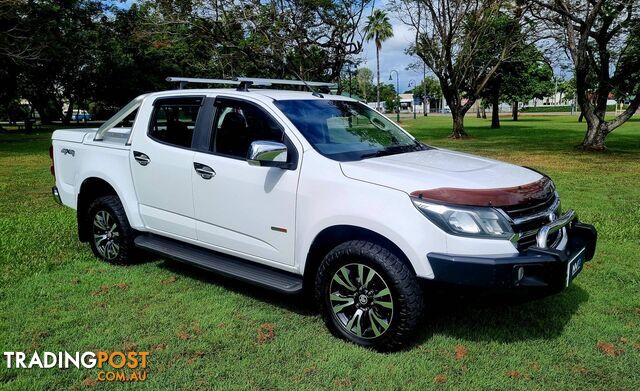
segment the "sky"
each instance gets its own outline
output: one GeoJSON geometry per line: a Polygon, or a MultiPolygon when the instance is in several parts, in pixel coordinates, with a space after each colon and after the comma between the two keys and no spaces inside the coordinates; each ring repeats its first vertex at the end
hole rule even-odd
{"type": "MultiPolygon", "coordinates": [[[[420,61],[419,57],[413,57],[405,54],[405,49],[413,43],[415,39],[415,31],[411,31],[408,26],[390,14],[390,18],[395,36],[382,43],[382,49],[380,53],[380,79],[381,83],[390,83],[389,78],[392,70],[397,70],[399,77],[399,81],[400,93],[410,89],[409,84],[412,79],[416,84],[420,83],[423,77],[423,71],[416,72],[406,69],[409,64],[420,61]]],[[[370,69],[374,72],[374,82],[375,84],[376,60],[376,52],[375,43],[373,41],[365,43],[361,57],[364,60],[360,67],[366,67],[370,69]]],[[[384,8],[384,2],[376,1],[376,8],[384,8]]],[[[396,75],[394,71],[392,84],[396,87],[396,75]]],[[[430,73],[427,67],[427,76],[430,73]]],[[[370,13],[370,10],[364,12],[370,13]]]]}
{"type": "MultiPolygon", "coordinates": [[[[409,89],[409,83],[413,80],[416,84],[420,83],[423,77],[423,73],[422,69],[418,72],[406,69],[409,64],[420,61],[419,57],[413,57],[405,54],[405,49],[414,41],[414,33],[410,31],[407,27],[398,22],[394,27],[394,37],[387,41],[383,42],[380,54],[380,79],[381,83],[393,83],[395,89],[396,84],[396,74],[391,72],[394,70],[398,71],[399,87],[402,92],[409,89]],[[391,75],[394,81],[388,80],[391,75]]],[[[365,44],[362,55],[363,63],[359,66],[370,68],[374,73],[374,80],[376,69],[376,49],[373,41],[365,44]]],[[[427,67],[427,74],[431,73],[427,67]]]]}

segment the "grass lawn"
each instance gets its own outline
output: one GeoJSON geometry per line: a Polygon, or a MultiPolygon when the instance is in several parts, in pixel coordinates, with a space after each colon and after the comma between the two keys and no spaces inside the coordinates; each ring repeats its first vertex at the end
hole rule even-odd
{"type": "MultiPolygon", "coordinates": [[[[237,284],[191,267],[150,256],[134,266],[117,267],[95,260],[88,246],[77,241],[74,210],[57,206],[50,196],[49,133],[26,135],[0,135],[0,347],[4,351],[95,351],[133,350],[150,352],[148,381],[128,387],[191,389],[200,388],[240,389],[255,388],[284,389],[350,388],[363,389],[579,389],[640,390],[640,119],[634,119],[608,137],[608,151],[599,155],[579,152],[572,148],[582,140],[584,126],[570,116],[522,117],[520,122],[503,121],[503,129],[489,130],[489,120],[466,119],[467,128],[473,139],[461,141],[447,140],[451,119],[437,116],[403,121],[407,129],[427,143],[496,158],[542,170],[552,176],[558,186],[564,207],[574,207],[583,221],[596,225],[600,235],[596,256],[568,289],[556,296],[521,304],[508,305],[499,300],[484,301],[475,297],[426,297],[437,302],[429,311],[412,348],[393,354],[376,353],[333,338],[305,300],[281,296],[247,285],[237,284]]],[[[116,384],[95,382],[98,369],[7,369],[4,357],[0,366],[0,388],[21,389],[108,387],[116,384]]]]}

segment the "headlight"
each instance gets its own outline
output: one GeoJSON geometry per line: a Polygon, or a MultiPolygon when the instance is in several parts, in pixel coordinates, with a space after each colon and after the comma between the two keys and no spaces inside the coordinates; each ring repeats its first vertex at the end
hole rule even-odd
{"type": "Polygon", "coordinates": [[[502,239],[510,239],[514,233],[507,219],[501,215],[498,211],[490,207],[475,207],[451,206],[429,202],[419,198],[411,197],[412,201],[418,210],[423,213],[426,217],[443,230],[454,235],[476,237],[502,239]]]}

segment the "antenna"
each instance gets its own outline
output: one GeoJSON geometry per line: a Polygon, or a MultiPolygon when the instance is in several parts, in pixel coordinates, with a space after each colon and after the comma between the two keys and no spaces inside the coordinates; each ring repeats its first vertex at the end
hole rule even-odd
{"type": "Polygon", "coordinates": [[[291,71],[297,79],[298,78],[312,93],[312,95],[320,98],[324,98],[324,96],[318,92],[313,89],[305,80],[301,78],[299,74],[292,69],[291,71]]]}

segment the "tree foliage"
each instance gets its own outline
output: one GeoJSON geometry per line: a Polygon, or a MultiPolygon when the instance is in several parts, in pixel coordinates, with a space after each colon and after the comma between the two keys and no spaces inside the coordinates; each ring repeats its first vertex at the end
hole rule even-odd
{"type": "Polygon", "coordinates": [[[517,2],[498,0],[395,0],[395,4],[401,8],[401,18],[416,31],[415,52],[427,65],[439,80],[444,97],[451,110],[453,118],[453,131],[451,137],[460,138],[468,136],[464,130],[464,115],[471,108],[502,63],[512,55],[516,46],[515,33],[519,32],[523,9],[517,2]]]}
{"type": "Polygon", "coordinates": [[[63,103],[72,108],[90,108],[103,118],[138,94],[170,87],[165,80],[167,76],[185,76],[223,78],[242,76],[288,78],[302,77],[309,80],[338,81],[344,66],[361,52],[364,38],[360,32],[365,10],[372,0],[162,0],[158,1],[142,0],[123,10],[119,1],[81,0],[43,1],[0,0],[0,79],[4,87],[0,93],[0,105],[5,109],[25,97],[45,122],[61,118],[63,103]]]}
{"type": "Polygon", "coordinates": [[[374,41],[376,48],[376,72],[377,76],[376,91],[376,101],[378,104],[381,100],[380,69],[380,57],[379,57],[383,42],[393,37],[393,30],[387,13],[379,9],[375,9],[367,19],[366,25],[364,27],[365,40],[370,41],[374,41]]]}
{"type": "Polygon", "coordinates": [[[587,131],[581,147],[590,150],[604,150],[606,136],[628,120],[640,106],[640,0],[531,0],[536,6],[535,18],[545,23],[547,28],[554,32],[556,41],[565,49],[574,66],[577,101],[587,122],[587,131]],[[620,100],[634,96],[627,109],[621,114],[612,119],[606,119],[607,101],[612,93],[620,100]]]}

